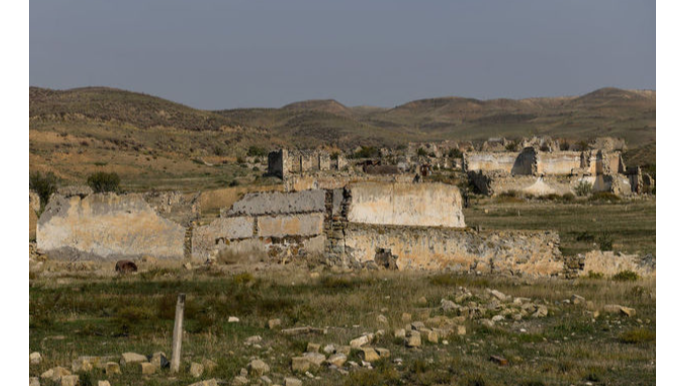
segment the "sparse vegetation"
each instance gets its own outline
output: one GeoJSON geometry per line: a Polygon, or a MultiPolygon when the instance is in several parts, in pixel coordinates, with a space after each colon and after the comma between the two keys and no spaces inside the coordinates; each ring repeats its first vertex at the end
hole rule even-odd
{"type": "Polygon", "coordinates": [[[613,241],[612,237],[608,234],[604,233],[597,240],[601,251],[612,251],[613,249],[613,241]]]}
{"type": "Polygon", "coordinates": [[[593,187],[591,183],[585,181],[581,181],[575,186],[574,190],[576,195],[580,197],[584,197],[590,195],[593,189],[593,187]]]}
{"type": "Polygon", "coordinates": [[[92,188],[95,193],[100,193],[113,192],[117,193],[121,192],[120,183],[120,178],[117,173],[97,172],[88,177],[87,184],[92,188]]]}
{"type": "MultiPolygon", "coordinates": [[[[183,353],[183,367],[192,361],[213,360],[219,364],[214,370],[204,370],[204,378],[215,378],[230,384],[252,358],[259,357],[271,366],[271,379],[279,382],[285,375],[301,378],[308,384],[349,385],[536,385],[597,383],[602,384],[654,384],[654,367],[637,365],[654,361],[656,310],[654,297],[632,297],[625,283],[606,281],[576,282],[577,292],[598,307],[607,304],[635,304],[636,318],[614,315],[593,321],[578,307],[556,303],[574,292],[572,281],[537,280],[527,283],[519,279],[446,273],[398,272],[358,272],[355,276],[325,272],[313,279],[305,269],[287,266],[280,270],[264,270],[248,273],[219,273],[218,267],[188,271],[178,268],[145,268],[138,274],[116,280],[87,273],[80,277],[56,271],[49,277],[33,278],[30,288],[30,351],[39,351],[50,361],[29,367],[29,376],[36,376],[59,363],[68,367],[78,355],[119,355],[124,352],[148,354],[158,351],[169,352],[172,324],[178,292],[186,293],[183,353]],[[456,317],[455,313],[443,313],[439,308],[440,299],[453,299],[459,285],[475,294],[462,304],[487,303],[481,295],[488,287],[512,296],[549,302],[549,315],[543,318],[524,318],[519,322],[499,322],[492,328],[480,326],[479,317],[466,319],[467,334],[448,337],[448,345],[425,343],[418,349],[405,348],[403,340],[393,340],[390,330],[405,327],[400,315],[410,312],[414,321],[436,316],[456,317]],[[372,363],[373,369],[356,368],[345,375],[324,366],[310,371],[321,379],[317,382],[290,371],[290,358],[305,352],[308,342],[343,344],[365,332],[382,328],[375,319],[383,307],[390,323],[386,333],[374,345],[391,350],[391,359],[372,363]],[[329,327],[326,333],[290,336],[266,327],[267,320],[280,317],[283,329],[298,326],[329,327]],[[243,343],[249,336],[262,336],[261,350],[243,343]],[[488,359],[493,355],[503,355],[510,363],[502,367],[488,359]],[[531,331],[540,331],[526,333],[507,327],[514,323],[531,331]],[[238,316],[239,323],[227,323],[228,316],[238,316]],[[402,358],[402,365],[393,364],[392,358],[402,358]],[[425,304],[416,302],[422,296],[428,300],[425,304]],[[545,359],[544,352],[554,353],[545,359]]],[[[184,386],[198,381],[184,370],[172,381],[166,369],[144,379],[136,366],[122,366],[122,374],[107,377],[101,372],[98,379],[109,379],[111,384],[184,386]]],[[[654,291],[654,280],[640,280],[639,285],[647,291],[654,291]]],[[[79,375],[85,379],[93,373],[85,372],[79,375]]],[[[359,361],[354,353],[349,360],[359,361]]]]}
{"type": "Polygon", "coordinates": [[[375,147],[371,146],[362,146],[361,148],[356,151],[352,154],[352,158],[357,159],[368,158],[372,158],[378,156],[379,152],[379,149],[375,147]]]}
{"type": "Polygon", "coordinates": [[[254,145],[250,146],[247,152],[247,156],[254,157],[263,157],[267,156],[268,153],[265,148],[258,146],[254,145]]]}
{"type": "MultiPolygon", "coordinates": [[[[213,187],[217,178],[233,173],[236,166],[231,163],[212,171],[210,176],[201,175],[191,159],[207,154],[216,154],[244,155],[251,146],[266,148],[293,146],[313,148],[323,145],[336,146],[348,153],[357,146],[364,143],[374,148],[393,147],[412,141],[424,141],[431,137],[457,140],[455,133],[463,132],[463,139],[475,141],[491,136],[507,136],[511,138],[535,135],[535,122],[550,129],[539,134],[568,138],[574,141],[600,135],[601,119],[609,122],[607,135],[625,138],[633,152],[638,147],[653,150],[640,152],[634,158],[638,165],[654,163],[654,144],[646,145],[649,138],[655,134],[654,95],[639,95],[633,91],[605,89],[583,96],[576,107],[563,98],[556,113],[546,105],[535,110],[534,104],[520,101],[508,111],[494,101],[486,101],[470,120],[458,107],[465,103],[460,99],[437,98],[426,101],[416,101],[391,109],[364,112],[356,108],[350,108],[334,103],[304,103],[297,108],[202,111],[148,95],[118,90],[95,87],[61,91],[30,87],[31,171],[50,169],[70,184],[83,182],[93,170],[74,167],[74,163],[107,160],[111,171],[118,173],[129,191],[142,191],[149,186],[166,190],[190,191],[213,187]],[[591,110],[581,108],[580,101],[590,99],[591,110]],[[137,155],[150,157],[151,161],[144,163],[137,155]],[[61,138],[60,144],[51,140],[52,135],[61,138]],[[568,113],[567,125],[560,117],[568,113]],[[597,107],[607,105],[603,114],[597,107]],[[80,146],[81,141],[89,142],[89,146],[80,146]],[[587,128],[573,131],[572,127],[587,128]]],[[[375,156],[375,152],[359,155],[365,158],[375,156]]]]}
{"type": "Polygon", "coordinates": [[[640,278],[638,274],[632,271],[627,270],[616,273],[612,278],[614,281],[623,282],[627,282],[638,281],[640,278]]]}
{"type": "Polygon", "coordinates": [[[641,328],[629,330],[623,333],[619,336],[619,340],[624,343],[629,344],[638,344],[652,342],[656,341],[656,336],[655,332],[647,329],[641,328]]]}
{"type": "Polygon", "coordinates": [[[41,211],[44,209],[51,195],[57,191],[58,185],[58,180],[56,176],[53,172],[42,173],[37,171],[38,172],[31,173],[29,177],[29,189],[34,191],[40,197],[41,211]]]}

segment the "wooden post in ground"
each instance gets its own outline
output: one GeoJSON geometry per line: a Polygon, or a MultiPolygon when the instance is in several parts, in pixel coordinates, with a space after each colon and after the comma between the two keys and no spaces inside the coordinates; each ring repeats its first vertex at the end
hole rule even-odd
{"type": "Polygon", "coordinates": [[[181,357],[181,353],[183,329],[183,320],[185,301],[186,295],[182,293],[178,295],[175,316],[173,336],[173,340],[171,364],[171,372],[175,373],[179,371],[181,357]]]}

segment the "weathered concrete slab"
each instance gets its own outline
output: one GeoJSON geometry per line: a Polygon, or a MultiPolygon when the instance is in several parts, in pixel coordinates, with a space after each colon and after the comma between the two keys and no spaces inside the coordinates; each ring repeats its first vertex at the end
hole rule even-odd
{"type": "Polygon", "coordinates": [[[159,258],[182,259],[184,254],[184,242],[185,228],[162,217],[148,205],[141,195],[94,194],[83,198],[76,196],[68,198],[54,194],[38,222],[37,231],[37,245],[40,252],[46,253],[52,258],[75,259],[100,259],[115,260],[125,257],[133,258],[146,255],[159,258]]]}
{"type": "Polygon", "coordinates": [[[226,244],[233,240],[250,238],[253,236],[254,220],[252,217],[233,217],[229,218],[221,218],[214,220],[209,224],[204,226],[195,227],[192,236],[192,254],[195,258],[204,259],[209,258],[213,251],[217,249],[219,244],[226,244]]]}
{"type": "Polygon", "coordinates": [[[240,200],[235,203],[231,209],[227,211],[226,215],[230,217],[240,215],[298,214],[300,213],[325,212],[325,191],[321,190],[310,190],[305,191],[286,193],[277,192],[265,193],[250,193],[246,195],[240,200]]]}
{"type": "Polygon", "coordinates": [[[455,186],[437,183],[357,183],[347,186],[351,199],[347,215],[348,221],[354,223],[389,225],[436,226],[460,228],[465,227],[464,217],[462,213],[462,199],[459,189],[455,186]]]}
{"type": "Polygon", "coordinates": [[[313,213],[311,214],[303,214],[288,216],[266,216],[258,217],[257,221],[258,237],[274,237],[297,236],[311,236],[321,234],[323,231],[324,215],[320,213],[313,213]]]}

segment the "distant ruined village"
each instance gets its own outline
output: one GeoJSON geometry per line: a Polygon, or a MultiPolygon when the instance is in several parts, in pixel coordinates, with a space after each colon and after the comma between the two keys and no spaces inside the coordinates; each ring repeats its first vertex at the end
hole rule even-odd
{"type": "Polygon", "coordinates": [[[193,193],[165,192],[93,194],[88,187],[67,186],[54,193],[42,210],[39,197],[30,190],[30,240],[30,256],[37,265],[40,256],[72,262],[153,259],[194,265],[261,261],[282,264],[308,259],[332,267],[355,269],[417,270],[443,270],[487,274],[574,277],[592,270],[610,274],[625,269],[644,275],[655,275],[655,263],[647,257],[610,252],[593,251],[584,255],[564,256],[559,249],[560,238],[556,231],[495,230],[466,226],[463,211],[473,195],[578,196],[599,192],[632,197],[655,194],[654,179],[638,167],[627,169],[621,154],[625,147],[623,140],[608,137],[570,145],[547,137],[514,141],[494,137],[479,144],[467,142],[410,143],[405,147],[367,152],[365,148],[355,149],[356,158],[323,150],[279,149],[253,161],[267,174],[281,178],[283,187],[241,186],[193,193]],[[464,184],[452,185],[434,179],[439,171],[453,172],[464,184]]]}

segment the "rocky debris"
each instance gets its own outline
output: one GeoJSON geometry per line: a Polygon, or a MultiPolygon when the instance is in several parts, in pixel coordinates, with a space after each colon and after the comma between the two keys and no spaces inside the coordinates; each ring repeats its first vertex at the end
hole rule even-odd
{"type": "Polygon", "coordinates": [[[237,323],[241,320],[239,318],[234,316],[229,316],[227,322],[230,323],[237,323]]]}
{"type": "Polygon", "coordinates": [[[409,313],[403,313],[401,319],[403,323],[407,323],[411,321],[412,319],[412,315],[409,313]]]}
{"type": "Polygon", "coordinates": [[[251,345],[260,343],[262,341],[262,337],[257,335],[256,336],[252,336],[247,338],[244,342],[245,345],[251,345]]]}
{"type": "Polygon", "coordinates": [[[380,357],[374,348],[368,347],[364,347],[359,350],[358,354],[360,358],[364,361],[369,362],[373,362],[377,361],[381,358],[380,357]]]}
{"type": "Polygon", "coordinates": [[[249,379],[244,376],[236,376],[233,380],[231,384],[233,386],[239,386],[246,385],[250,383],[249,379]]]}
{"type": "Polygon", "coordinates": [[[350,353],[352,349],[349,345],[339,345],[341,346],[336,346],[336,353],[344,354],[344,355],[348,356],[350,353]]]}
{"type": "Polygon", "coordinates": [[[46,371],[40,375],[40,379],[49,379],[55,382],[59,382],[62,377],[66,376],[71,375],[71,372],[65,368],[60,366],[56,366],[46,371]]]}
{"type": "Polygon", "coordinates": [[[508,364],[508,360],[505,358],[497,355],[493,355],[490,357],[490,361],[497,364],[501,366],[507,366],[508,364]]]}
{"type": "Polygon", "coordinates": [[[130,352],[126,352],[128,353],[123,353],[120,360],[120,365],[124,366],[131,363],[138,363],[145,362],[147,361],[147,357],[143,355],[136,353],[130,352]]]}
{"type": "Polygon", "coordinates": [[[377,316],[377,321],[379,324],[388,325],[388,320],[386,316],[382,314],[381,314],[377,316]]]}
{"type": "Polygon", "coordinates": [[[418,297],[417,304],[422,305],[427,305],[428,303],[427,299],[423,296],[419,298],[418,297]]]}
{"type": "Polygon", "coordinates": [[[621,314],[626,316],[631,317],[636,315],[636,310],[632,308],[619,305],[609,305],[611,304],[603,306],[603,311],[607,313],[621,314]]]}
{"type": "Polygon", "coordinates": [[[574,294],[573,293],[570,300],[573,305],[577,305],[584,304],[586,301],[584,297],[574,294]]]}
{"type": "Polygon", "coordinates": [[[405,338],[406,334],[406,333],[405,329],[396,329],[394,333],[394,337],[397,338],[405,338]]]}
{"type": "Polygon", "coordinates": [[[366,334],[358,338],[356,338],[350,341],[349,344],[351,348],[359,348],[373,341],[373,334],[366,334]]]}
{"type": "Polygon", "coordinates": [[[406,346],[411,347],[421,347],[422,344],[421,335],[418,331],[411,331],[410,335],[406,340],[406,346]]]}
{"type": "Polygon", "coordinates": [[[170,363],[165,354],[166,353],[160,352],[155,352],[157,353],[153,353],[149,360],[150,363],[154,365],[157,369],[161,369],[166,368],[170,366],[170,363]]]}
{"type": "Polygon", "coordinates": [[[194,383],[195,384],[191,384],[188,386],[218,386],[218,381],[215,379],[209,379],[211,380],[206,380],[194,383]]]}
{"type": "Polygon", "coordinates": [[[60,386],[77,386],[79,383],[79,376],[77,375],[65,375],[67,376],[62,376],[60,380],[60,386]]]}
{"type": "Polygon", "coordinates": [[[38,377],[30,377],[30,382],[29,386],[40,386],[40,382],[38,377]]]}
{"type": "Polygon", "coordinates": [[[272,319],[268,321],[268,328],[272,330],[275,329],[281,325],[281,319],[277,318],[276,319],[272,319]]]}
{"type": "Polygon", "coordinates": [[[205,371],[211,372],[214,371],[217,366],[217,363],[209,359],[203,359],[202,362],[203,368],[204,366],[205,371]]]}
{"type": "Polygon", "coordinates": [[[336,352],[336,348],[335,345],[331,344],[329,344],[325,346],[323,350],[324,353],[330,355],[336,352]]]}
{"type": "Polygon", "coordinates": [[[288,377],[286,377],[284,381],[284,386],[302,386],[302,381],[296,378],[288,377]]]}
{"type": "Polygon", "coordinates": [[[74,373],[83,372],[87,372],[93,369],[92,360],[88,357],[82,356],[72,361],[72,372],[74,373]]]}
{"type": "Polygon", "coordinates": [[[324,334],[326,333],[326,330],[324,329],[309,326],[305,327],[298,327],[286,329],[281,330],[281,333],[291,336],[296,335],[313,333],[324,334]]]}
{"type": "Polygon", "coordinates": [[[156,365],[153,364],[148,362],[141,362],[140,364],[141,370],[141,374],[144,375],[150,375],[155,373],[157,369],[156,365]]]}
{"type": "Polygon", "coordinates": [[[548,310],[546,306],[542,305],[538,305],[536,308],[535,312],[531,315],[534,318],[546,317],[548,314],[548,310]]]}
{"type": "Polygon", "coordinates": [[[462,307],[450,300],[445,299],[441,299],[441,307],[444,312],[447,312],[459,309],[462,307]]]}
{"type": "Polygon", "coordinates": [[[107,362],[105,365],[105,371],[106,375],[110,376],[111,375],[121,374],[121,372],[119,364],[115,362],[107,362]]]}
{"type": "Polygon", "coordinates": [[[342,367],[347,361],[347,355],[340,353],[335,353],[328,358],[328,363],[335,366],[340,367],[342,367]]]}
{"type": "Polygon", "coordinates": [[[421,329],[426,327],[424,323],[420,321],[416,321],[410,324],[413,330],[420,331],[421,329]]]}
{"type": "Polygon", "coordinates": [[[427,328],[421,328],[419,331],[424,339],[431,343],[438,343],[439,339],[438,333],[437,332],[427,328]]]}
{"type": "Polygon", "coordinates": [[[390,352],[388,349],[384,348],[377,347],[375,349],[379,356],[384,359],[386,358],[390,358],[390,352]]]}
{"type": "Polygon", "coordinates": [[[459,335],[466,335],[466,326],[463,326],[461,325],[456,327],[456,334],[459,335]]]}
{"type": "Polygon", "coordinates": [[[189,373],[192,377],[197,378],[201,377],[204,371],[204,366],[201,364],[196,362],[192,362],[190,365],[189,369],[189,373]]]}
{"type": "Polygon", "coordinates": [[[266,363],[259,359],[254,359],[256,360],[252,360],[248,366],[249,371],[251,375],[260,377],[269,372],[270,368],[266,363]]]}
{"type": "Polygon", "coordinates": [[[318,353],[321,345],[317,343],[310,343],[312,342],[308,343],[306,351],[309,352],[311,352],[318,353]]]}
{"type": "Polygon", "coordinates": [[[293,371],[302,372],[306,372],[313,366],[317,368],[324,362],[326,361],[326,356],[317,352],[305,352],[302,356],[298,357],[293,357],[292,360],[291,367],[293,371]]]}
{"type": "Polygon", "coordinates": [[[109,381],[107,380],[99,380],[97,384],[97,386],[111,386],[109,381]]]}
{"type": "Polygon", "coordinates": [[[291,367],[293,372],[304,372],[308,371],[311,365],[311,361],[308,358],[301,356],[297,357],[293,357],[291,361],[291,367]]]}
{"type": "Polygon", "coordinates": [[[505,302],[509,300],[509,297],[497,290],[489,290],[488,293],[497,299],[502,302],[505,302]]]}
{"type": "Polygon", "coordinates": [[[37,365],[41,363],[42,358],[40,353],[38,352],[32,352],[34,353],[30,353],[30,365],[37,365]]]}

